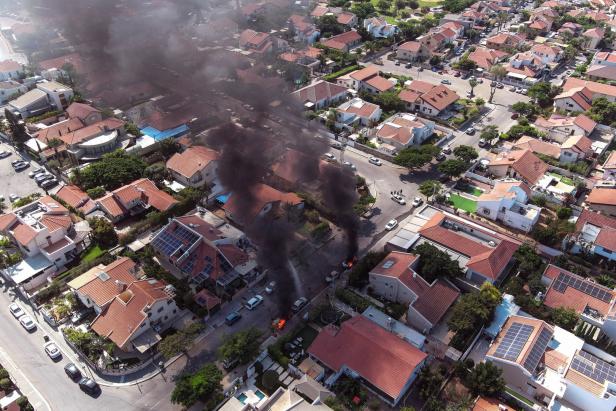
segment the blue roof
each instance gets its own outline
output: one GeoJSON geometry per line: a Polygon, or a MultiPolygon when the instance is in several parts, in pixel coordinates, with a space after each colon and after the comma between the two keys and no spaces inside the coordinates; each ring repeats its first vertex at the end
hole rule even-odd
{"type": "Polygon", "coordinates": [[[143,134],[154,138],[157,142],[171,137],[175,138],[185,134],[189,131],[188,125],[183,124],[174,128],[161,131],[153,127],[149,126],[139,129],[143,134]]]}
{"type": "Polygon", "coordinates": [[[218,196],[214,199],[217,199],[215,200],[223,204],[225,204],[228,200],[231,194],[232,193],[228,193],[226,194],[222,194],[218,196]]]}
{"type": "Polygon", "coordinates": [[[520,307],[514,303],[514,297],[508,294],[504,294],[502,301],[500,305],[496,307],[494,315],[494,319],[490,325],[485,329],[485,333],[493,338],[496,337],[505,323],[508,317],[512,315],[516,315],[520,309],[520,307]]]}

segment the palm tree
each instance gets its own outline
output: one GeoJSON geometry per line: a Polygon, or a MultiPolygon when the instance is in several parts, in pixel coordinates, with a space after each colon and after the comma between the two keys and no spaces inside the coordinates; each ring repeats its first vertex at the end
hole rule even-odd
{"type": "Polygon", "coordinates": [[[470,79],[469,82],[469,84],[471,88],[471,97],[474,96],[474,88],[478,85],[478,81],[475,79],[470,79]]]}

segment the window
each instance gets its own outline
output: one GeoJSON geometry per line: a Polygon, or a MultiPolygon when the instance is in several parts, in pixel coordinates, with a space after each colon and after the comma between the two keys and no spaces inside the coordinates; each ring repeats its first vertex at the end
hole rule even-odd
{"type": "Polygon", "coordinates": [[[157,311],[157,313],[159,313],[163,311],[164,307],[162,305],[157,311]]]}

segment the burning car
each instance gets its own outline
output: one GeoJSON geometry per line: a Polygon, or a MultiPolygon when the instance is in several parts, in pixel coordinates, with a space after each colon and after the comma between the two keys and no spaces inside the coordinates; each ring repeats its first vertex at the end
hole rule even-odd
{"type": "Polygon", "coordinates": [[[283,329],[285,327],[287,320],[283,318],[278,318],[273,321],[271,326],[274,331],[279,331],[283,329]]]}
{"type": "Polygon", "coordinates": [[[355,256],[351,258],[342,262],[342,266],[345,270],[348,269],[352,268],[355,263],[356,263],[357,259],[357,257],[355,256]]]}

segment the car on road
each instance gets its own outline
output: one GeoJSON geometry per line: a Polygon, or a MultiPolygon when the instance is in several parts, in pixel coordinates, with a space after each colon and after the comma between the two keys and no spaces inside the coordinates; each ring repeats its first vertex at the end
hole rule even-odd
{"type": "Polygon", "coordinates": [[[446,159],[446,155],[442,151],[440,152],[436,155],[436,160],[439,161],[444,161],[446,159]]]}
{"type": "Polygon", "coordinates": [[[478,146],[481,147],[483,147],[487,145],[487,141],[485,139],[481,138],[478,142],[478,146]]]}
{"type": "Polygon", "coordinates": [[[496,85],[496,88],[501,89],[505,88],[504,87],[504,85],[500,82],[499,81],[496,85]]]}
{"type": "Polygon", "coordinates": [[[24,170],[29,167],[30,167],[30,164],[25,162],[23,162],[14,166],[15,171],[19,172],[20,171],[24,170]]]}
{"type": "Polygon", "coordinates": [[[465,132],[467,135],[471,135],[475,134],[476,131],[474,127],[471,127],[467,128],[465,132]]]}
{"type": "Polygon", "coordinates": [[[47,180],[41,183],[40,186],[41,188],[46,189],[52,188],[59,184],[59,182],[58,180],[54,178],[54,179],[47,180]]]}
{"type": "Polygon", "coordinates": [[[255,309],[258,305],[262,303],[264,299],[261,295],[255,295],[255,296],[251,298],[245,303],[245,307],[250,310],[251,310],[255,309]]]}
{"type": "Polygon", "coordinates": [[[234,311],[230,313],[225,317],[225,324],[228,326],[230,326],[234,324],[239,321],[242,317],[237,311],[234,311]]]}
{"type": "Polygon", "coordinates": [[[398,194],[391,194],[391,199],[401,205],[405,205],[406,203],[405,199],[400,195],[398,194]]]}
{"type": "Polygon", "coordinates": [[[406,63],[404,67],[408,69],[412,68],[412,64],[410,63],[406,63]]]}
{"type": "Polygon", "coordinates": [[[276,283],[275,281],[271,281],[265,288],[265,292],[268,294],[272,294],[273,293],[275,288],[276,288],[276,283]]]}
{"type": "Polygon", "coordinates": [[[519,113],[514,113],[511,115],[511,119],[515,119],[519,118],[519,113]]]}
{"type": "Polygon", "coordinates": [[[291,310],[296,313],[299,312],[308,302],[308,301],[306,297],[301,297],[293,303],[291,310]]]}
{"type": "Polygon", "coordinates": [[[392,219],[385,225],[385,229],[388,231],[390,231],[394,229],[394,228],[398,226],[398,222],[396,219],[392,219]]]}
{"type": "Polygon", "coordinates": [[[90,378],[85,377],[81,379],[80,379],[78,383],[80,389],[90,395],[95,395],[100,391],[100,387],[99,386],[94,380],[90,378]]]}
{"type": "Polygon", "coordinates": [[[13,303],[9,305],[9,309],[11,313],[15,318],[19,318],[25,314],[24,310],[17,303],[13,303]]]}
{"type": "Polygon", "coordinates": [[[450,145],[449,144],[445,146],[444,146],[442,150],[442,152],[446,154],[450,154],[452,153],[452,149],[450,145]]]}
{"type": "Polygon", "coordinates": [[[35,329],[36,329],[36,323],[34,323],[33,319],[28,315],[24,315],[19,318],[20,325],[21,324],[27,331],[31,331],[35,329]]]}
{"type": "Polygon", "coordinates": [[[20,199],[21,199],[21,197],[15,194],[10,194],[9,197],[10,202],[12,203],[20,199]]]}
{"type": "Polygon", "coordinates": [[[451,81],[447,79],[443,79],[442,81],[441,79],[441,83],[447,85],[451,85],[451,81]]]}
{"type": "Polygon", "coordinates": [[[520,94],[525,95],[527,95],[528,91],[527,89],[521,89],[520,94]]]}
{"type": "Polygon", "coordinates": [[[30,172],[29,172],[28,176],[31,178],[32,178],[39,174],[46,172],[47,171],[43,168],[35,168],[35,169],[30,172]]]}
{"type": "Polygon", "coordinates": [[[401,64],[399,60],[396,60],[395,63],[396,66],[400,66],[400,64],[401,64]]]}
{"type": "Polygon", "coordinates": [[[36,183],[40,183],[40,182],[54,177],[52,174],[48,173],[41,173],[37,175],[33,177],[33,178],[36,183]]]}
{"type": "Polygon", "coordinates": [[[460,77],[461,75],[462,74],[458,71],[457,71],[454,73],[454,77],[460,77]]]}
{"type": "Polygon", "coordinates": [[[338,271],[334,270],[324,278],[327,283],[330,283],[334,281],[338,278],[340,274],[338,271]]]}
{"type": "Polygon", "coordinates": [[[356,170],[356,166],[350,162],[349,161],[345,161],[344,160],[343,165],[353,170],[356,170]]]}
{"type": "Polygon", "coordinates": [[[369,163],[374,165],[381,166],[383,164],[381,160],[379,158],[375,157],[370,157],[368,161],[369,161],[369,163]]]}
{"type": "Polygon", "coordinates": [[[413,207],[417,207],[421,205],[423,202],[423,200],[419,197],[415,197],[412,202],[411,204],[413,207]]]}
{"type": "Polygon", "coordinates": [[[64,366],[64,370],[67,375],[74,381],[80,380],[81,378],[81,373],[80,371],[74,363],[69,363],[64,366]]]}
{"type": "Polygon", "coordinates": [[[324,156],[326,160],[331,161],[336,161],[336,157],[331,153],[325,153],[324,156]]]}
{"type": "Polygon", "coordinates": [[[62,354],[55,342],[50,341],[50,342],[45,343],[44,346],[45,351],[49,357],[53,360],[57,359],[62,357],[62,354]]]}
{"type": "Polygon", "coordinates": [[[0,151],[0,159],[2,159],[10,156],[12,152],[6,151],[2,150],[4,151],[0,151]]]}
{"type": "Polygon", "coordinates": [[[16,160],[15,160],[11,162],[11,164],[13,167],[17,164],[22,163],[20,162],[24,162],[21,158],[16,160]]]}
{"type": "Polygon", "coordinates": [[[509,88],[509,91],[514,92],[517,90],[517,87],[513,86],[509,88]]]}

